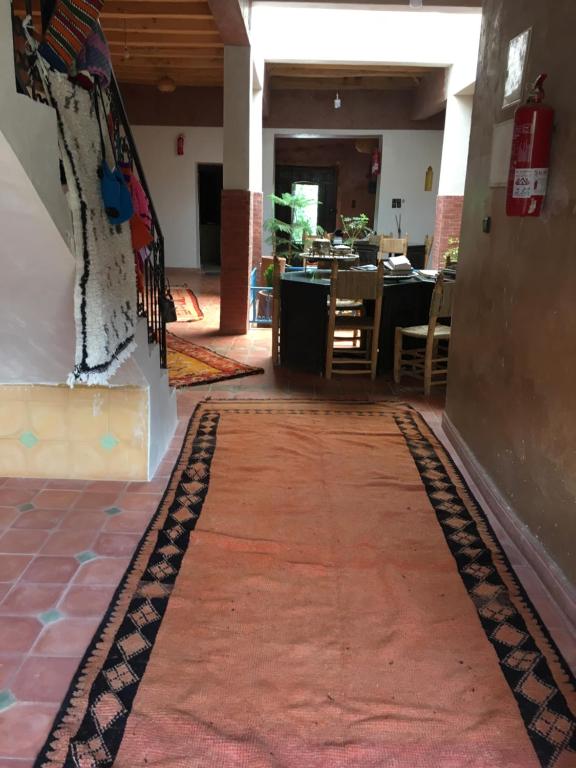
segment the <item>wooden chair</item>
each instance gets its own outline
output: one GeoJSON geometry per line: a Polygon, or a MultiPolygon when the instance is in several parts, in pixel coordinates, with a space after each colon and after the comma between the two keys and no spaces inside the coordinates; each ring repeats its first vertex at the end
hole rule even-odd
{"type": "Polygon", "coordinates": [[[275,255],[273,260],[274,270],[273,268],[272,295],[272,357],[273,365],[278,365],[280,362],[280,300],[281,276],[285,268],[285,258],[280,258],[275,255]]]}
{"type": "Polygon", "coordinates": [[[447,383],[448,361],[448,349],[451,332],[451,326],[439,324],[438,320],[451,318],[454,281],[448,281],[440,274],[433,292],[429,315],[429,321],[427,325],[407,327],[397,327],[395,333],[394,366],[394,381],[399,384],[403,374],[423,379],[425,396],[429,396],[431,387],[447,383]],[[404,349],[403,341],[405,337],[425,342],[425,347],[404,349]]]}
{"type": "Polygon", "coordinates": [[[424,269],[430,269],[431,267],[430,261],[431,257],[434,240],[434,236],[425,235],[424,244],[424,269]]]}
{"type": "Polygon", "coordinates": [[[376,376],[379,333],[382,306],[383,288],[383,264],[381,261],[375,272],[364,272],[352,270],[339,270],[336,262],[332,267],[328,321],[325,375],[329,380],[334,373],[351,374],[369,374],[373,380],[376,376]],[[374,317],[368,317],[365,313],[345,315],[338,311],[337,302],[342,299],[367,300],[374,301],[374,317]],[[349,338],[350,347],[335,346],[337,334],[346,331],[353,333],[349,338]],[[359,348],[356,344],[356,335],[357,331],[362,331],[365,338],[364,348],[359,348]]]}
{"type": "Polygon", "coordinates": [[[379,247],[378,258],[380,259],[385,258],[390,255],[402,255],[407,257],[408,245],[408,237],[400,238],[395,238],[390,236],[382,235],[379,242],[379,247]]]}

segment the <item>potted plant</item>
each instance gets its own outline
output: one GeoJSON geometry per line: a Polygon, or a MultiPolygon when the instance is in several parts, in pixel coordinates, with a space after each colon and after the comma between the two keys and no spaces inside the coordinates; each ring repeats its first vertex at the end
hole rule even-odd
{"type": "Polygon", "coordinates": [[[312,229],[305,215],[305,211],[310,202],[305,196],[286,192],[279,196],[272,194],[268,197],[275,205],[284,206],[290,209],[289,222],[284,221],[274,216],[266,220],[264,225],[269,235],[268,240],[272,245],[274,254],[285,256],[288,262],[292,261],[294,254],[300,252],[302,248],[302,237],[312,234],[312,229]]]}
{"type": "Polygon", "coordinates": [[[346,244],[350,246],[353,252],[356,241],[365,237],[373,233],[369,225],[369,217],[363,213],[356,216],[347,216],[341,215],[342,228],[346,244]]]}
{"type": "Polygon", "coordinates": [[[459,237],[449,237],[448,242],[449,248],[443,253],[443,257],[445,261],[445,267],[448,268],[458,263],[459,247],[459,237]]]}

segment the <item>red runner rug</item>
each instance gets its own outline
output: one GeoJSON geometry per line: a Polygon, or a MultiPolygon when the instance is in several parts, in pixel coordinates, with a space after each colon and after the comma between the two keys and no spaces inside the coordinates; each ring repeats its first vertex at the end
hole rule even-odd
{"type": "Polygon", "coordinates": [[[167,338],[167,359],[170,385],[177,388],[194,386],[263,373],[263,369],[245,364],[219,354],[207,348],[168,333],[167,338]]]}
{"type": "Polygon", "coordinates": [[[185,286],[178,286],[170,289],[172,294],[176,310],[177,318],[177,322],[190,322],[202,320],[204,315],[197,298],[193,291],[189,288],[185,286]]]}
{"type": "Polygon", "coordinates": [[[166,493],[83,662],[36,766],[40,768],[84,767],[239,768],[570,768],[576,764],[575,682],[505,556],[487,520],[441,445],[415,410],[397,403],[370,404],[293,400],[203,402],[194,415],[166,493]]]}

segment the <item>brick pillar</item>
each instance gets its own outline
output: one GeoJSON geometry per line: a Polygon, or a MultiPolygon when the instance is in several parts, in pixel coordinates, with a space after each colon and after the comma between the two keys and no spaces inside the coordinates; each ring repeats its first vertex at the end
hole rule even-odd
{"type": "Polygon", "coordinates": [[[432,267],[437,268],[442,267],[444,262],[443,255],[450,246],[448,240],[453,237],[459,237],[461,229],[463,202],[463,196],[438,196],[437,200],[433,250],[432,255],[432,267]]]}
{"type": "Polygon", "coordinates": [[[220,332],[224,334],[246,334],[248,327],[249,293],[249,279],[252,260],[253,231],[252,216],[252,192],[245,190],[235,190],[223,189],[222,194],[221,221],[221,272],[220,289],[221,293],[220,316],[220,332]]]}
{"type": "Polygon", "coordinates": [[[263,214],[263,196],[261,192],[252,192],[252,266],[258,268],[258,274],[260,274],[262,255],[263,214]]]}

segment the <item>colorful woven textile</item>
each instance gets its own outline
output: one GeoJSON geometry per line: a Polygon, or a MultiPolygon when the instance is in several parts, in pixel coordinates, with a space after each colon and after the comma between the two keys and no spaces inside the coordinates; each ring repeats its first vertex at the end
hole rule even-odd
{"type": "Polygon", "coordinates": [[[221,355],[207,348],[193,343],[171,334],[167,334],[167,351],[169,378],[170,385],[177,388],[198,385],[251,375],[263,373],[263,369],[247,365],[221,355]]]}
{"type": "MultiPolygon", "coordinates": [[[[68,383],[105,384],[125,359],[129,357],[135,347],[134,333],[137,320],[136,280],[129,225],[111,226],[103,207],[98,172],[102,159],[101,143],[91,94],[71,82],[66,75],[51,71],[47,74],[47,85],[50,101],[57,113],[61,155],[68,185],[67,199],[72,215],[73,235],[73,250],[76,262],[75,307],[76,335],[75,366],[68,383]]],[[[110,145],[107,150],[108,156],[112,155],[110,145]]]]}
{"type": "Polygon", "coordinates": [[[76,60],[76,69],[79,71],[87,71],[92,75],[98,77],[100,83],[103,88],[108,88],[111,78],[111,73],[112,69],[110,51],[105,37],[98,24],[94,30],[87,39],[76,60]]]}
{"type": "Polygon", "coordinates": [[[72,67],[78,55],[84,47],[87,40],[93,31],[105,0],[58,0],[39,50],[42,56],[57,70],[61,72],[68,72],[72,67]]]}
{"type": "Polygon", "coordinates": [[[191,322],[203,319],[204,315],[197,298],[192,290],[185,286],[175,286],[171,291],[174,301],[176,309],[178,322],[191,322]]]}
{"type": "Polygon", "coordinates": [[[445,451],[417,412],[402,404],[281,400],[228,400],[202,402],[193,417],[165,496],[144,537],[75,678],[36,768],[69,766],[187,768],[571,768],[576,764],[575,682],[514,573],[489,524],[445,451]]]}

